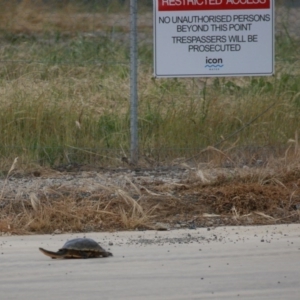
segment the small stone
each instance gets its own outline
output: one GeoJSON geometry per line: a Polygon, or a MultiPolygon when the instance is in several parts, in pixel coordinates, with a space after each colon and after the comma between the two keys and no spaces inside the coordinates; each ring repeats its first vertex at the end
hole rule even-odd
{"type": "Polygon", "coordinates": [[[156,231],[157,230],[163,231],[170,230],[170,224],[167,223],[157,222],[154,227],[155,227],[156,231]]]}

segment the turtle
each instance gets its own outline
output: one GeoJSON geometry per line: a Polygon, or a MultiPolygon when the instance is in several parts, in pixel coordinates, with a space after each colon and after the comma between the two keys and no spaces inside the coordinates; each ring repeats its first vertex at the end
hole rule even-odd
{"type": "Polygon", "coordinates": [[[61,258],[89,258],[106,257],[113,256],[112,253],[108,252],[100,246],[97,242],[92,239],[88,238],[76,238],[68,241],[63,245],[63,247],[56,252],[49,251],[42,248],[39,248],[40,251],[47,256],[51,257],[52,259],[61,258]]]}

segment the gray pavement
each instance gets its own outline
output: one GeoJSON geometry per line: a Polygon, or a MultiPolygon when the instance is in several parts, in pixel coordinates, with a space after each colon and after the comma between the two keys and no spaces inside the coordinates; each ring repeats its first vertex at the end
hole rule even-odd
{"type": "Polygon", "coordinates": [[[224,227],[213,229],[180,230],[163,232],[145,231],[106,233],[88,233],[85,237],[90,237],[101,243],[104,248],[112,251],[115,257],[81,260],[53,260],[38,251],[38,247],[56,251],[62,246],[67,239],[84,236],[84,234],[42,235],[0,237],[0,299],[159,299],[295,299],[300,300],[300,224],[289,225],[246,227],[224,227]]]}

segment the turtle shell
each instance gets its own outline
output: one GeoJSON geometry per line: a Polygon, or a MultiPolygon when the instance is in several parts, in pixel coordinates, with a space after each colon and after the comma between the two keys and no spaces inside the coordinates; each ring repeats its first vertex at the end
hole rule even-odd
{"type": "Polygon", "coordinates": [[[65,249],[71,250],[86,251],[105,252],[106,252],[97,242],[92,239],[88,238],[75,238],[77,239],[73,239],[66,242],[60,250],[65,249]]]}

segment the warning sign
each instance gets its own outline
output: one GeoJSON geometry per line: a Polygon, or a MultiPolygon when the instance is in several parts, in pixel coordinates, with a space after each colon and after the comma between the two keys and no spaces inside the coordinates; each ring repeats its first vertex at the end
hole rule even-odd
{"type": "Polygon", "coordinates": [[[159,77],[186,77],[241,76],[255,76],[272,75],[274,71],[274,20],[273,16],[274,8],[273,0],[154,0],[154,76],[159,77]]]}

